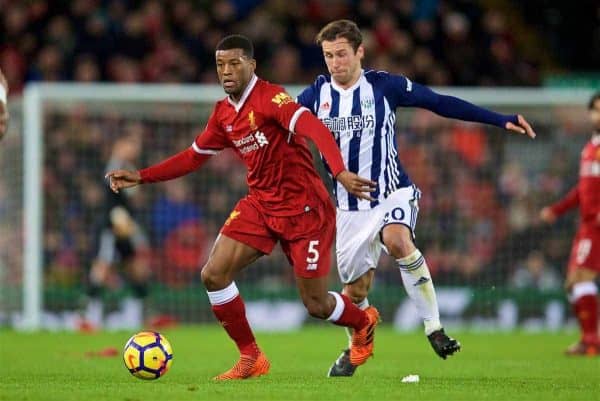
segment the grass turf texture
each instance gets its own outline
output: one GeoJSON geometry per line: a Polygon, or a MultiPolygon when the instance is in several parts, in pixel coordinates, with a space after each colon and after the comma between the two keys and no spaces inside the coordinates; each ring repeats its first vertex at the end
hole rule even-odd
{"type": "Polygon", "coordinates": [[[258,333],[259,343],[270,359],[272,366],[270,374],[261,378],[237,382],[212,382],[211,377],[229,368],[237,358],[237,351],[219,326],[190,326],[163,331],[173,346],[175,362],[167,375],[155,381],[142,381],[131,376],[125,368],[120,353],[125,342],[133,333],[127,332],[87,334],[63,333],[45,333],[23,334],[5,330],[0,332],[0,401],[64,400],[144,401],[161,400],[397,400],[597,400],[600,393],[600,357],[569,358],[561,355],[562,349],[576,338],[576,334],[478,333],[452,333],[464,344],[461,352],[445,361],[435,356],[423,333],[400,334],[385,326],[377,330],[375,356],[359,369],[353,378],[325,378],[326,372],[344,345],[346,335],[340,327],[313,326],[296,333],[274,334],[258,333]],[[99,350],[105,347],[118,347],[120,356],[110,358],[86,357],[85,352],[99,350]],[[409,374],[419,374],[421,381],[417,384],[403,384],[400,379],[409,374]]]}

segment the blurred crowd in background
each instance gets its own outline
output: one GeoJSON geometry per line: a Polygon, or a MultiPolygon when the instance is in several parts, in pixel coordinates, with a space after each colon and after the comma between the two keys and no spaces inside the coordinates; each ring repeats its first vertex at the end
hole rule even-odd
{"type": "Polygon", "coordinates": [[[584,0],[572,11],[565,2],[545,2],[543,9],[536,6],[538,2],[453,0],[319,0],[297,1],[275,0],[75,0],[71,1],[33,0],[0,0],[0,67],[6,73],[12,93],[19,93],[27,81],[187,82],[215,83],[214,47],[225,34],[244,33],[254,40],[260,76],[279,83],[307,83],[324,70],[321,53],[314,40],[319,29],[331,20],[351,16],[363,30],[366,50],[365,66],[403,74],[418,82],[433,85],[540,85],[543,74],[568,70],[592,70],[600,64],[600,30],[598,5],[584,0]]]}
{"type": "MultiPolygon", "coordinates": [[[[592,41],[598,29],[581,21],[598,18],[597,6],[583,2],[579,29],[572,30],[568,12],[556,14],[550,6],[539,11],[515,1],[372,0],[350,1],[221,0],[211,1],[171,0],[130,0],[17,1],[0,0],[0,66],[7,76],[12,93],[20,93],[27,81],[126,82],[215,83],[214,46],[226,33],[242,32],[255,42],[259,76],[283,84],[311,83],[325,68],[320,50],[313,41],[318,31],[327,21],[352,15],[363,29],[367,66],[403,74],[428,85],[539,85],[547,72],[590,68],[598,64],[600,49],[588,48],[583,59],[567,56],[592,41]],[[564,47],[578,33],[582,39],[564,47]]],[[[544,289],[559,289],[575,220],[573,214],[550,229],[537,222],[538,208],[562,196],[576,180],[579,149],[588,136],[584,108],[573,110],[505,110],[527,114],[539,135],[534,144],[503,134],[497,129],[434,118],[426,111],[399,120],[399,150],[402,163],[424,194],[417,229],[417,239],[438,285],[472,283],[544,289]]],[[[210,110],[200,118],[178,107],[178,117],[170,118],[168,108],[141,113],[135,118],[113,112],[95,112],[83,106],[45,114],[44,202],[44,261],[47,283],[67,286],[83,284],[97,248],[97,234],[107,188],[101,178],[115,138],[127,132],[137,132],[143,139],[131,162],[142,168],[188,146],[210,110]]],[[[145,187],[132,195],[138,221],[150,238],[153,251],[152,266],[158,281],[177,288],[198,282],[199,270],[220,227],[237,200],[246,193],[245,170],[233,154],[225,151],[199,172],[177,181],[145,187]]],[[[272,258],[261,260],[242,279],[272,286],[289,285],[294,273],[279,250],[272,258]]],[[[401,282],[393,262],[384,258],[377,282],[401,282]]],[[[19,233],[1,226],[3,248],[19,241],[19,233]]],[[[20,269],[22,254],[8,252],[7,266],[20,269]]],[[[8,181],[0,184],[0,205],[9,205],[8,181]]],[[[20,281],[20,274],[8,272],[8,280],[20,281]]]]}
{"type": "MultiPolygon", "coordinates": [[[[499,129],[447,120],[422,111],[399,116],[399,155],[411,177],[423,192],[417,229],[417,242],[426,255],[432,273],[438,285],[470,285],[559,290],[576,220],[575,212],[552,227],[542,225],[537,217],[540,208],[563,195],[576,181],[579,150],[589,136],[585,122],[585,110],[556,111],[539,109],[524,110],[532,119],[539,135],[535,142],[509,135],[499,129]]],[[[135,118],[81,108],[70,111],[48,112],[45,124],[47,128],[44,179],[45,236],[44,241],[47,282],[63,286],[80,285],[86,281],[86,273],[98,249],[98,233],[105,217],[105,193],[108,189],[101,178],[116,138],[136,133],[143,139],[131,153],[131,163],[141,167],[156,162],[188,146],[200,126],[193,115],[173,121],[165,117],[171,113],[163,108],[162,115],[148,114],[135,118]]],[[[146,186],[130,194],[137,221],[149,236],[153,254],[151,260],[156,282],[177,288],[199,284],[199,273],[218,231],[239,198],[246,194],[245,168],[232,151],[225,151],[214,157],[198,172],[171,182],[146,186]]],[[[278,249],[272,258],[263,258],[245,272],[242,280],[275,288],[294,284],[293,272],[282,253],[278,249]]],[[[401,283],[393,259],[384,256],[376,279],[379,284],[401,283]]]]}

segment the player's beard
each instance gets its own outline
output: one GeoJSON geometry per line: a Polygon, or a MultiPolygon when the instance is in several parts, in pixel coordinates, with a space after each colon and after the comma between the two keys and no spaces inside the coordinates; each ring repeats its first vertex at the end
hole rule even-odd
{"type": "Polygon", "coordinates": [[[222,85],[222,86],[226,94],[235,96],[241,92],[239,84],[235,84],[231,86],[226,87],[224,82],[222,85]]]}
{"type": "Polygon", "coordinates": [[[227,94],[235,99],[239,99],[247,86],[249,82],[249,80],[243,80],[241,79],[237,81],[233,81],[235,84],[229,87],[224,87],[224,81],[222,85],[226,94],[227,94]]]}

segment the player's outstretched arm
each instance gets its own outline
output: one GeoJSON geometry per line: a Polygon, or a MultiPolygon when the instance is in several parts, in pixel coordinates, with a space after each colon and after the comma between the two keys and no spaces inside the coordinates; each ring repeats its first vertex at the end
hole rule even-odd
{"type": "Polygon", "coordinates": [[[8,87],[8,83],[1,70],[0,71],[0,140],[2,139],[7,130],[9,117],[7,102],[8,87]]]}
{"type": "Polygon", "coordinates": [[[141,178],[141,183],[149,183],[165,181],[177,178],[187,174],[201,167],[213,154],[201,154],[195,151],[193,146],[155,165],[139,170],[138,172],[141,178]]]}
{"type": "Polygon", "coordinates": [[[132,187],[140,184],[158,182],[170,180],[187,174],[201,167],[205,161],[209,159],[212,154],[201,154],[195,151],[193,146],[181,152],[180,152],[161,162],[152,166],[137,171],[121,170],[116,170],[108,172],[106,176],[110,181],[110,188],[117,194],[120,189],[132,187]]]}
{"type": "Polygon", "coordinates": [[[142,180],[140,173],[136,171],[124,170],[114,170],[108,172],[105,176],[109,181],[110,188],[113,192],[118,193],[120,189],[129,188],[141,184],[142,180]]]}
{"type": "Polygon", "coordinates": [[[419,107],[427,109],[441,116],[465,121],[478,122],[496,126],[535,138],[536,134],[530,125],[522,115],[504,115],[473,104],[465,100],[452,96],[439,94],[426,86],[414,83],[404,77],[396,76],[389,76],[390,88],[395,88],[394,92],[397,96],[397,104],[401,106],[415,107],[419,107]]]}
{"type": "Polygon", "coordinates": [[[505,129],[519,133],[528,135],[531,138],[535,138],[536,134],[530,125],[527,121],[522,115],[518,114],[517,117],[517,123],[510,122],[510,121],[505,124],[505,129]]]}
{"type": "Polygon", "coordinates": [[[577,207],[579,204],[579,193],[578,186],[575,186],[560,200],[554,204],[543,208],[540,212],[539,216],[542,221],[546,223],[550,224],[554,223],[559,216],[565,213],[571,209],[577,207]]]}

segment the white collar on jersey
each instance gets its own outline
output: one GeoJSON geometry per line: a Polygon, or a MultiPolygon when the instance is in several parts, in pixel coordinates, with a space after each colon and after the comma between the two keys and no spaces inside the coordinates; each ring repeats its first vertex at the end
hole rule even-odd
{"type": "Polygon", "coordinates": [[[592,136],[591,141],[594,146],[599,146],[600,144],[600,133],[596,133],[596,131],[592,136]]]}
{"type": "Polygon", "coordinates": [[[359,77],[357,81],[350,87],[346,89],[345,89],[341,87],[334,81],[333,77],[331,77],[331,84],[333,88],[341,94],[343,95],[351,93],[360,85],[361,80],[364,75],[364,69],[361,69],[361,72],[359,77]]]}
{"type": "Polygon", "coordinates": [[[236,112],[240,112],[239,111],[243,106],[246,100],[250,93],[253,89],[256,84],[258,79],[256,75],[254,73],[253,75],[247,86],[244,91],[240,99],[237,103],[232,100],[231,96],[228,96],[227,98],[230,104],[235,108],[236,112]]]}

